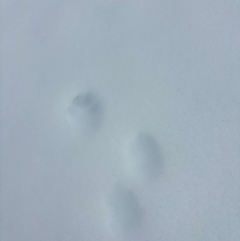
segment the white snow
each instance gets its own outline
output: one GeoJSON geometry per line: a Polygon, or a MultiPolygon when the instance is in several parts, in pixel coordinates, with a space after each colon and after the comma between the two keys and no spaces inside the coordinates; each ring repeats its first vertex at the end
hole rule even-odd
{"type": "Polygon", "coordinates": [[[235,0],[203,0],[199,1],[151,0],[68,0],[3,0],[1,4],[1,109],[0,124],[1,196],[0,241],[65,241],[69,240],[106,241],[121,240],[128,241],[206,241],[240,241],[240,30],[240,4],[235,0]],[[137,136],[142,132],[143,138],[137,136]]]}

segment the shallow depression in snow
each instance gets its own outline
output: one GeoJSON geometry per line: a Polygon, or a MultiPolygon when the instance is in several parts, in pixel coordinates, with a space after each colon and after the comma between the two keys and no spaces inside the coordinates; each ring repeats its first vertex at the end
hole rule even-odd
{"type": "Polygon", "coordinates": [[[107,209],[107,229],[112,236],[124,237],[129,234],[133,232],[135,229],[139,227],[142,221],[143,215],[143,211],[140,206],[137,197],[134,192],[134,191],[123,185],[118,184],[114,188],[110,194],[106,202],[107,209]]]}
{"type": "Polygon", "coordinates": [[[160,152],[157,141],[150,135],[139,132],[134,137],[129,139],[126,143],[125,154],[123,164],[124,162],[124,167],[128,176],[135,182],[144,182],[148,183],[153,181],[157,179],[161,172],[163,167],[160,152]]]}
{"type": "Polygon", "coordinates": [[[89,134],[98,129],[99,126],[101,121],[102,111],[102,107],[100,101],[96,95],[94,93],[90,92],[84,92],[86,93],[81,93],[74,97],[67,110],[67,118],[72,129],[76,133],[82,135],[89,134]]]}

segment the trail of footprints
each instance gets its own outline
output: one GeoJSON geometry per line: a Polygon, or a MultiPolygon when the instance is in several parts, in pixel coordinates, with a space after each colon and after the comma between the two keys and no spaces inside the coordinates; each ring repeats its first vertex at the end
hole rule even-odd
{"type": "MultiPolygon", "coordinates": [[[[131,183],[135,183],[139,185],[146,184],[148,185],[157,179],[162,169],[162,164],[158,144],[156,140],[150,135],[140,132],[126,139],[123,151],[123,160],[121,160],[125,174],[131,181],[131,183]]],[[[132,188],[125,184],[124,180],[120,181],[120,183],[115,183],[113,189],[110,193],[105,195],[107,198],[105,199],[106,229],[111,235],[123,238],[132,233],[139,227],[143,220],[144,216],[144,211],[141,207],[136,193],[132,188]]],[[[101,102],[93,92],[86,92],[85,93],[81,93],[74,97],[67,111],[67,117],[71,126],[81,135],[93,133],[99,128],[102,114],[102,109],[101,102]]]]}

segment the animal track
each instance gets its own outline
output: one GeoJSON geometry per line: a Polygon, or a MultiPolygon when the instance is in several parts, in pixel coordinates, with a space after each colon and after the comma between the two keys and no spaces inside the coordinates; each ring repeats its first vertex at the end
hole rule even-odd
{"type": "MultiPolygon", "coordinates": [[[[122,180],[119,184],[115,185],[113,190],[104,202],[105,210],[104,215],[106,218],[106,227],[110,235],[117,237],[122,237],[123,239],[130,234],[134,234],[134,230],[140,227],[143,220],[143,211],[139,204],[138,198],[133,190],[124,184],[127,180],[122,180]]],[[[143,184],[156,180],[161,170],[162,165],[160,153],[157,141],[150,135],[140,132],[125,142],[125,149],[123,150],[124,156],[124,172],[133,182],[143,184]]],[[[79,134],[89,134],[98,128],[101,122],[102,116],[102,107],[100,102],[96,95],[90,92],[84,92],[86,93],[81,93],[74,97],[67,110],[68,119],[71,127],[73,127],[75,132],[79,134]]]]}
{"type": "Polygon", "coordinates": [[[117,185],[109,197],[107,203],[108,228],[110,232],[118,236],[125,236],[130,233],[140,225],[143,216],[143,212],[139,205],[137,198],[134,192],[126,187],[122,185],[117,185]]]}
{"type": "Polygon", "coordinates": [[[126,145],[124,163],[128,176],[135,181],[142,181],[147,182],[156,180],[161,171],[162,166],[160,152],[157,141],[151,136],[143,133],[139,133],[128,140],[126,145]]]}
{"type": "Polygon", "coordinates": [[[69,119],[70,125],[75,129],[73,130],[77,132],[80,134],[85,134],[97,129],[98,128],[101,121],[102,110],[100,102],[98,98],[94,94],[90,92],[85,92],[87,93],[81,93],[76,96],[72,101],[67,111],[68,121],[69,119]]]}

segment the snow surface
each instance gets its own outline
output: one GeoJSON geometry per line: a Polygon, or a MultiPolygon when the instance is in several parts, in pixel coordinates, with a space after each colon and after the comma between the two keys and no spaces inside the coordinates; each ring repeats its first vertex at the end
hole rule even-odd
{"type": "Polygon", "coordinates": [[[67,0],[3,0],[1,4],[1,140],[1,212],[0,241],[111,241],[115,240],[126,241],[240,241],[240,3],[236,0],[181,0],[67,0]]]}

